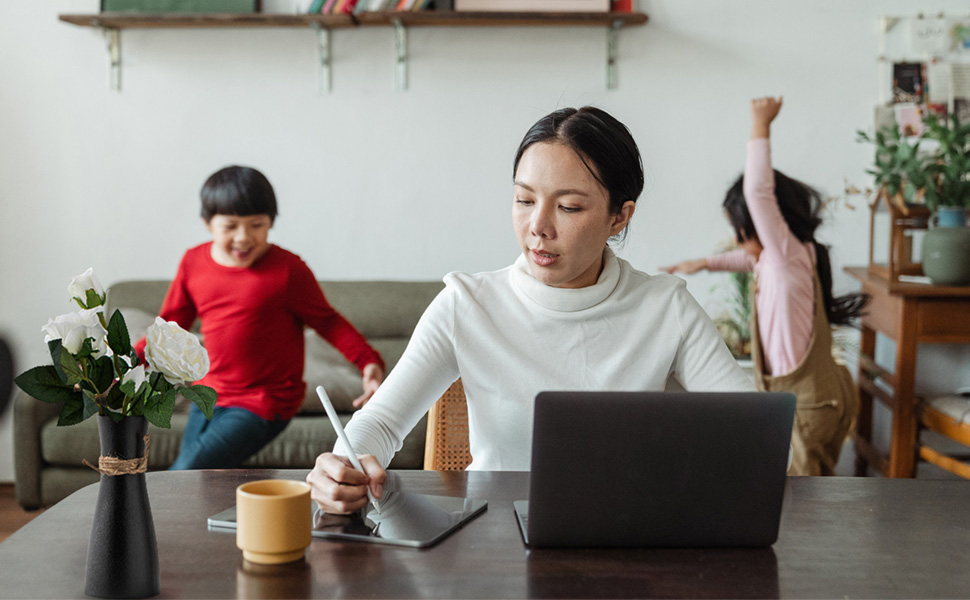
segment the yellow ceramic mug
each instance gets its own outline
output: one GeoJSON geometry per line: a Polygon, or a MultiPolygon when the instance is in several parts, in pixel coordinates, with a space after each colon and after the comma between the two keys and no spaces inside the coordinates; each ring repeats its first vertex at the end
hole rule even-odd
{"type": "Polygon", "coordinates": [[[242,550],[244,558],[250,562],[262,564],[276,564],[294,561],[303,557],[311,540],[312,512],[309,485],[304,482],[289,480],[259,480],[239,485],[236,492],[237,546],[242,550]]]}

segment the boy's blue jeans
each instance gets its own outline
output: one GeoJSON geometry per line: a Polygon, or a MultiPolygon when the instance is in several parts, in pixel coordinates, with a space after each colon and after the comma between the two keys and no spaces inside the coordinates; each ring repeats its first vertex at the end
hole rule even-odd
{"type": "Polygon", "coordinates": [[[169,470],[212,469],[225,469],[236,468],[270,442],[285,429],[290,421],[268,421],[245,409],[215,406],[212,420],[207,420],[202,412],[196,405],[192,404],[177,459],[171,466],[169,470]]]}

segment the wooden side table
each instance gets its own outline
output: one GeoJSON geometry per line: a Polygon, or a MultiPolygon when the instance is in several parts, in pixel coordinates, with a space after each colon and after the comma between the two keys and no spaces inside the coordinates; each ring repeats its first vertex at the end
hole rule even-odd
{"type": "Polygon", "coordinates": [[[970,286],[941,286],[926,284],[892,282],[869,271],[868,267],[846,267],[844,271],[862,283],[862,291],[873,296],[867,313],[861,320],[861,336],[858,383],[861,403],[854,439],[857,458],[855,468],[856,475],[865,476],[867,464],[888,477],[911,477],[915,476],[917,432],[916,397],[914,391],[918,343],[970,343],[970,286]],[[872,412],[874,398],[886,404],[892,412],[891,438],[889,456],[884,456],[872,445],[872,412]],[[875,340],[877,331],[894,341],[896,345],[894,370],[890,372],[876,365],[874,360],[875,340]]]}

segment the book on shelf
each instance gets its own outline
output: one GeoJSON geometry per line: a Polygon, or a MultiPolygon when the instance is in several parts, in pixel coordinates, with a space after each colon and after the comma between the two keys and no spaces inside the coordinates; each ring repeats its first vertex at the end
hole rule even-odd
{"type": "Polygon", "coordinates": [[[610,12],[611,0],[454,0],[454,10],[464,12],[610,12]]]}
{"type": "Polygon", "coordinates": [[[630,13],[634,12],[634,0],[611,0],[611,12],[621,12],[630,13]]]}
{"type": "Polygon", "coordinates": [[[308,14],[316,14],[321,12],[324,6],[325,0],[313,0],[308,9],[308,14]]]}
{"type": "Polygon", "coordinates": [[[337,4],[334,8],[334,14],[352,14],[357,3],[357,0],[338,0],[337,4]]]}
{"type": "Polygon", "coordinates": [[[338,0],[326,0],[322,9],[322,14],[331,14],[337,1],[338,0]]]}

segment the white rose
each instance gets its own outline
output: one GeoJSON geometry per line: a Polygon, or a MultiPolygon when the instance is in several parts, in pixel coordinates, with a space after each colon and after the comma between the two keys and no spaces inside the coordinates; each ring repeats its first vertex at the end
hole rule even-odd
{"type": "Polygon", "coordinates": [[[86,337],[94,338],[93,349],[97,350],[103,355],[107,353],[107,347],[105,339],[107,332],[102,326],[98,317],[101,309],[86,309],[71,313],[64,314],[49,320],[42,328],[45,333],[45,343],[60,338],[63,347],[73,354],[78,353],[86,337]]]}
{"type": "Polygon", "coordinates": [[[197,337],[186,331],[174,322],[167,322],[160,317],[156,317],[155,321],[146,331],[146,340],[145,357],[152,370],[161,372],[166,380],[175,385],[196,381],[202,378],[209,371],[209,360],[207,352],[197,337]]]}
{"type": "Polygon", "coordinates": [[[133,382],[135,392],[137,393],[141,386],[146,380],[146,370],[144,364],[139,364],[138,366],[126,372],[122,379],[122,383],[125,383],[129,381],[133,382]]]}
{"type": "Polygon", "coordinates": [[[72,298],[77,298],[83,305],[87,306],[87,291],[92,290],[104,301],[105,297],[105,293],[103,288],[93,272],[93,268],[89,268],[84,273],[74,276],[68,287],[68,291],[72,298]]]}

